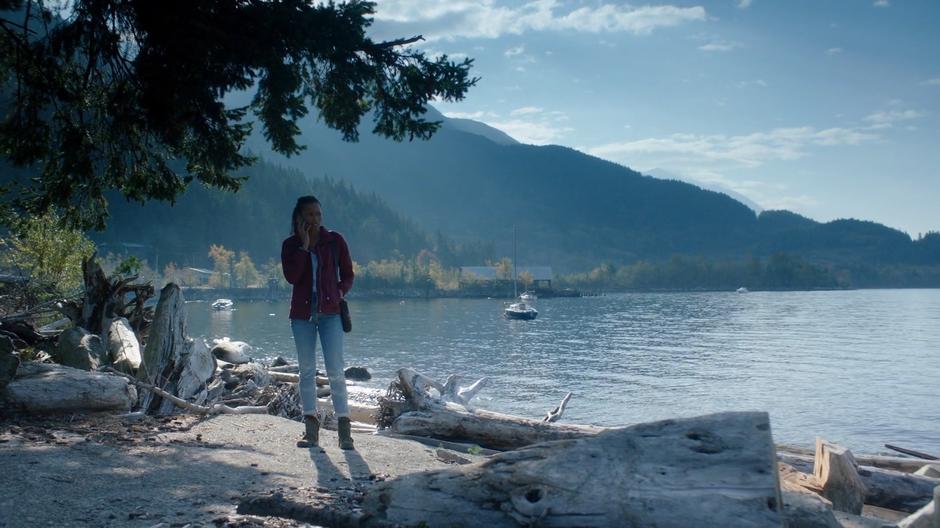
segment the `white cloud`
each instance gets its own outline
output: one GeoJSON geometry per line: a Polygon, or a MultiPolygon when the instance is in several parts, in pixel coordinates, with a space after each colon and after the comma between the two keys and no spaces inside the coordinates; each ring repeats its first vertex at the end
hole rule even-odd
{"type": "Polygon", "coordinates": [[[444,115],[449,118],[481,120],[498,117],[498,114],[490,111],[477,111],[473,112],[443,112],[444,115]]]}
{"type": "Polygon", "coordinates": [[[890,4],[891,5],[889,0],[875,0],[873,4],[876,7],[890,7],[890,4]]]}
{"type": "Polygon", "coordinates": [[[752,0],[738,0],[737,8],[742,9],[746,9],[750,7],[752,3],[752,0]]]}
{"type": "Polygon", "coordinates": [[[895,123],[913,120],[924,116],[924,113],[909,109],[907,110],[892,110],[875,112],[865,117],[864,120],[873,124],[868,128],[875,129],[891,128],[895,123]]]}
{"type": "Polygon", "coordinates": [[[575,130],[562,124],[569,119],[566,113],[559,111],[546,111],[541,107],[527,106],[513,109],[508,116],[489,111],[463,112],[444,112],[446,117],[472,119],[483,122],[506,133],[515,139],[523,143],[542,145],[560,142],[575,130]]]}
{"type": "Polygon", "coordinates": [[[543,109],[538,107],[529,106],[523,107],[512,110],[510,113],[511,116],[516,116],[536,114],[542,113],[543,109]]]}
{"type": "Polygon", "coordinates": [[[524,46],[518,46],[506,50],[503,54],[507,57],[511,57],[522,54],[525,50],[524,46]]]}
{"type": "Polygon", "coordinates": [[[822,146],[855,145],[878,138],[873,134],[859,129],[833,128],[818,130],[812,127],[776,128],[770,131],[737,136],[715,135],[676,134],[663,138],[649,138],[625,142],[605,144],[585,149],[591,154],[629,164],[638,158],[658,166],[680,163],[706,163],[744,167],[756,167],[771,161],[794,160],[806,156],[810,148],[822,146]]]}
{"type": "Polygon", "coordinates": [[[940,86],[940,77],[936,78],[932,78],[924,81],[920,83],[921,85],[928,86],[940,86]]]}
{"type": "Polygon", "coordinates": [[[714,41],[716,42],[711,42],[698,47],[699,50],[706,51],[717,51],[721,52],[733,50],[734,49],[740,47],[740,44],[731,42],[719,41],[714,41]]]}
{"type": "Polygon", "coordinates": [[[749,88],[754,87],[765,88],[769,86],[767,82],[761,79],[755,79],[757,80],[745,81],[741,81],[736,84],[740,88],[749,88]]]}
{"type": "Polygon", "coordinates": [[[498,4],[495,0],[472,1],[468,0],[379,0],[375,16],[376,22],[396,25],[396,31],[422,33],[428,40],[466,38],[496,38],[505,34],[520,34],[531,31],[574,31],[594,33],[626,32],[638,35],[648,34],[657,29],[706,20],[706,11],[702,6],[683,7],[668,5],[635,7],[626,5],[605,4],[568,10],[563,8],[558,0],[531,0],[523,4],[510,6],[498,4]]]}
{"type": "Polygon", "coordinates": [[[557,143],[575,129],[570,127],[560,126],[548,120],[541,119],[539,120],[510,119],[506,120],[487,121],[487,124],[508,134],[515,139],[523,143],[541,145],[557,143]]]}
{"type": "Polygon", "coordinates": [[[834,48],[830,48],[825,51],[826,55],[830,56],[834,56],[842,53],[844,49],[837,47],[832,47],[834,48]]]}

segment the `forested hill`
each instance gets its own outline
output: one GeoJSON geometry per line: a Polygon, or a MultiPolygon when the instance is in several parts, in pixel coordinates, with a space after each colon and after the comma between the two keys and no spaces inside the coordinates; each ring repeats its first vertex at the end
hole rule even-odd
{"type": "MultiPolygon", "coordinates": [[[[513,225],[518,233],[518,261],[524,264],[548,264],[560,271],[582,271],[603,262],[627,263],[642,259],[665,259],[677,254],[722,258],[763,256],[786,250],[818,261],[840,263],[940,263],[940,251],[936,249],[938,235],[916,242],[904,233],[869,221],[841,220],[824,224],[784,211],[769,211],[759,215],[729,196],[679,181],[654,178],[566,147],[521,145],[481,123],[470,127],[465,120],[445,120],[443,128],[429,141],[396,143],[367,133],[369,122],[363,124],[360,143],[344,143],[337,133],[310,121],[301,124],[308,149],[292,159],[275,158],[313,175],[327,175],[353,183],[358,189],[379,193],[392,207],[430,231],[439,230],[460,240],[492,240],[499,255],[512,255],[513,225]]],[[[255,137],[252,148],[269,155],[264,143],[255,137]]],[[[443,117],[432,111],[430,119],[443,117]]]]}
{"type": "Polygon", "coordinates": [[[104,233],[89,233],[104,252],[120,252],[126,243],[146,246],[132,250],[152,263],[158,257],[160,267],[172,261],[179,266],[207,266],[209,244],[220,244],[231,250],[248,252],[255,262],[261,263],[279,256],[281,241],[290,233],[290,214],[298,196],[312,194],[321,201],[324,213],[324,225],[342,233],[350,244],[354,260],[362,264],[386,258],[413,257],[423,250],[431,250],[446,266],[467,260],[479,264],[493,252],[485,246],[458,247],[440,234],[423,229],[394,211],[376,194],[358,192],[347,183],[328,178],[309,179],[298,171],[260,162],[238,173],[248,178],[239,192],[230,193],[194,185],[173,205],[154,201],[143,207],[115,196],[110,199],[112,216],[104,233]]]}

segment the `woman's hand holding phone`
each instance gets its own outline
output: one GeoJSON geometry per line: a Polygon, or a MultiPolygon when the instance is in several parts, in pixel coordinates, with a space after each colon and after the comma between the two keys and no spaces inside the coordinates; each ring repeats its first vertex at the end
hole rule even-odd
{"type": "Polygon", "coordinates": [[[297,220],[297,231],[302,243],[303,250],[309,250],[310,240],[309,226],[306,222],[301,219],[297,220]]]}

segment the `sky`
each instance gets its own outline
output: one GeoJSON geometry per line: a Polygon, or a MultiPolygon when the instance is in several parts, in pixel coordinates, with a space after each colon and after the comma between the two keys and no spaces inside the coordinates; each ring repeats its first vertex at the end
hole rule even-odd
{"type": "Polygon", "coordinates": [[[525,143],[564,145],[647,173],[666,174],[737,192],[766,209],[787,209],[823,222],[841,218],[872,220],[904,231],[915,238],[928,231],[940,231],[940,0],[725,0],[635,4],[609,0],[379,0],[371,37],[378,39],[423,35],[420,47],[429,54],[474,59],[473,75],[481,78],[463,101],[433,103],[445,116],[478,119],[525,143]]]}

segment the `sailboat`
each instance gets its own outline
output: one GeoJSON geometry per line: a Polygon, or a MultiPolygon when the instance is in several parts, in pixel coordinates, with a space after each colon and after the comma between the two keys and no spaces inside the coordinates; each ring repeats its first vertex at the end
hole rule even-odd
{"type": "MultiPolygon", "coordinates": [[[[537,317],[538,312],[532,305],[527,302],[528,299],[520,298],[519,302],[514,302],[504,309],[504,314],[508,319],[533,320],[537,317]]],[[[516,232],[514,227],[513,245],[514,249],[513,254],[513,272],[514,298],[518,297],[517,286],[516,259],[516,232]]]]}

